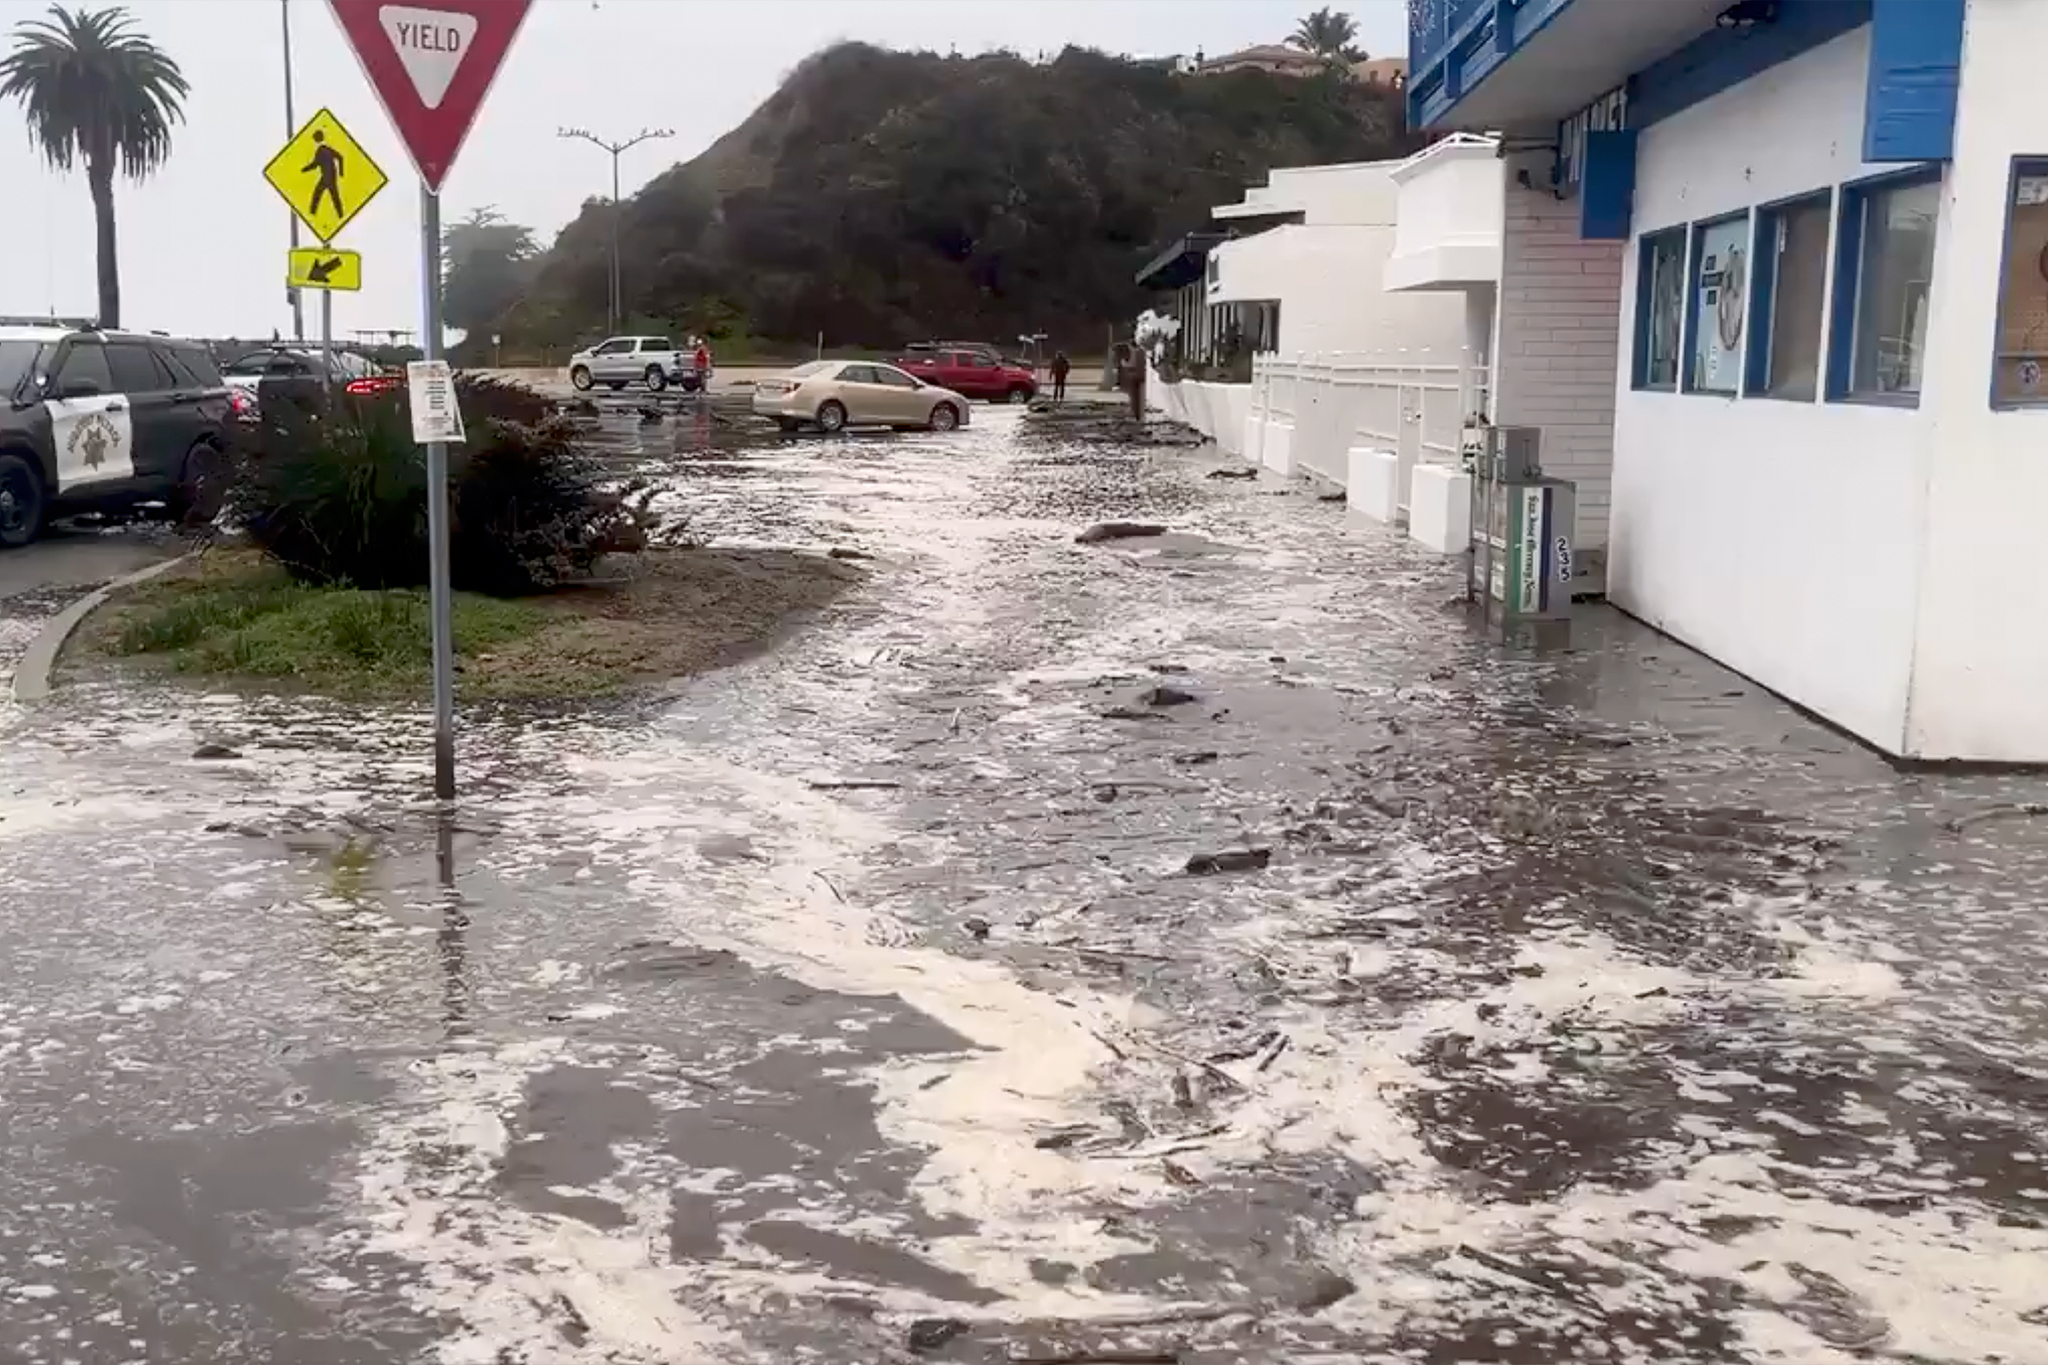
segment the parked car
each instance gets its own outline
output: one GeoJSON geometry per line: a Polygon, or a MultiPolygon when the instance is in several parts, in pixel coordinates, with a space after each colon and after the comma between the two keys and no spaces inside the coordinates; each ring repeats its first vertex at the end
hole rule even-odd
{"type": "Polygon", "coordinates": [[[33,541],[53,514],[162,500],[177,515],[212,515],[225,488],[232,417],[228,387],[204,344],[157,335],[87,329],[27,327],[0,329],[0,469],[0,546],[17,547],[33,541]]]}
{"type": "Polygon", "coordinates": [[[867,362],[819,360],[757,382],[752,406],[757,414],[774,418],[785,431],[812,425],[831,433],[853,425],[880,425],[949,431],[968,424],[970,404],[963,394],[920,380],[896,366],[867,362]]]}
{"type": "Polygon", "coordinates": [[[609,338],[589,348],[575,352],[569,360],[569,378],[576,390],[586,392],[602,383],[617,391],[631,383],[644,383],[651,391],[660,392],[672,384],[691,392],[701,387],[692,352],[678,349],[670,337],[636,336],[609,338]]]}
{"type": "MultiPolygon", "coordinates": [[[[302,402],[310,402],[321,393],[322,353],[318,348],[277,344],[247,352],[221,367],[236,422],[253,425],[260,415],[263,392],[285,393],[302,402]]],[[[327,353],[329,383],[359,398],[387,393],[403,384],[403,376],[354,351],[332,350],[327,353]]]]}
{"type": "Polygon", "coordinates": [[[1036,396],[1038,386],[1036,375],[1032,370],[1004,359],[984,349],[923,350],[910,348],[896,363],[921,380],[940,385],[972,398],[1019,403],[1028,402],[1036,396]]]}

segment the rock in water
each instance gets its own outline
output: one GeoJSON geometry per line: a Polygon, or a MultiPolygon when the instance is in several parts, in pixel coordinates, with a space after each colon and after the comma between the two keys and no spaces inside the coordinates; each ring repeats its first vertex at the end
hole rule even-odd
{"type": "Polygon", "coordinates": [[[1121,539],[1159,536],[1166,533],[1167,527],[1158,524],[1129,522],[1105,522],[1091,526],[1076,536],[1076,544],[1096,544],[1121,539]]]}
{"type": "Polygon", "coordinates": [[[1190,875],[1211,875],[1222,873],[1263,870],[1270,864],[1271,850],[1267,848],[1252,848],[1193,855],[1188,859],[1184,870],[1190,875]]]}

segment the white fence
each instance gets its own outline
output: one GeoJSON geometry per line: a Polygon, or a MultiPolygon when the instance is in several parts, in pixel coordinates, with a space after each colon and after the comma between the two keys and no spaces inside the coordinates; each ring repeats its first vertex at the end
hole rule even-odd
{"type": "Polygon", "coordinates": [[[1272,354],[1255,357],[1250,399],[1250,419],[1267,429],[1285,426],[1292,464],[1343,485],[1348,478],[1348,452],[1355,446],[1392,452],[1397,457],[1399,507],[1407,510],[1412,471],[1418,463],[1457,465],[1461,462],[1463,434],[1468,418],[1488,412],[1488,377],[1484,357],[1471,352],[1419,353],[1329,353],[1286,358],[1272,354]]]}

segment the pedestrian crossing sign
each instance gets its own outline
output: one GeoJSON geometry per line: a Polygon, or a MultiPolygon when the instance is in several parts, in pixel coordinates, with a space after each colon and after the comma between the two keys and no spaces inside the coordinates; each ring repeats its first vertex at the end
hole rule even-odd
{"type": "Polygon", "coordinates": [[[323,108],[311,117],[264,168],[264,176],[318,240],[329,243],[389,182],[382,170],[331,112],[323,108]]]}

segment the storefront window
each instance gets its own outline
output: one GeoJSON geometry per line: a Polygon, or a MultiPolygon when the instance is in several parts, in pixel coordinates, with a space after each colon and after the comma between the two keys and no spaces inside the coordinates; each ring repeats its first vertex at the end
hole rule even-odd
{"type": "Polygon", "coordinates": [[[1773,398],[1810,402],[1818,395],[1831,210],[1830,197],[1824,195],[1766,210],[1760,215],[1755,290],[1759,306],[1757,341],[1764,348],[1751,371],[1751,390],[1773,398]]]}
{"type": "Polygon", "coordinates": [[[2001,282],[2001,305],[1992,398],[2000,405],[2048,403],[2048,159],[2021,160],[2015,163],[2001,282]]]}
{"type": "Polygon", "coordinates": [[[1922,384],[1940,191],[1939,181],[1923,180],[1908,184],[1878,187],[1859,192],[1861,224],[1853,350],[1849,392],[1853,397],[1917,396],[1922,384]]]}
{"type": "Polygon", "coordinates": [[[1681,229],[1644,237],[1640,267],[1636,387],[1674,389],[1677,383],[1682,319],[1685,234],[1681,229]]]}
{"type": "Polygon", "coordinates": [[[1690,340],[1685,388],[1690,392],[1733,395],[1738,392],[1741,359],[1748,309],[1749,251],[1749,219],[1745,216],[1697,225],[1693,234],[1690,340]]]}

